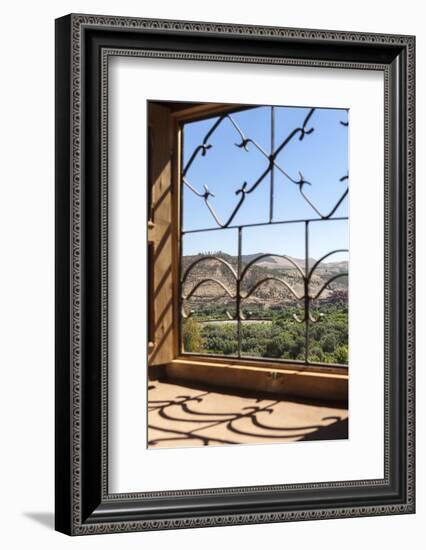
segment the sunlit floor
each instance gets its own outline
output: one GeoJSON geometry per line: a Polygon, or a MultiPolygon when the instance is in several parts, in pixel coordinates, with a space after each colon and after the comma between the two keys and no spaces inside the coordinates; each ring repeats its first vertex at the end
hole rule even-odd
{"type": "Polygon", "coordinates": [[[155,381],[150,381],[148,387],[148,446],[153,448],[210,445],[217,445],[289,442],[304,440],[317,440],[348,439],[348,410],[337,405],[326,406],[312,402],[308,404],[269,395],[257,396],[241,393],[237,395],[229,390],[222,390],[155,381]]]}

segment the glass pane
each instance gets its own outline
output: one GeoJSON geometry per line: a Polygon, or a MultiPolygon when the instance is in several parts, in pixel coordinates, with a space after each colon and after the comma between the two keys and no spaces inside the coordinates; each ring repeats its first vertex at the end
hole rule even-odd
{"type": "Polygon", "coordinates": [[[186,352],[314,363],[348,364],[348,110],[305,107],[257,106],[186,124],[183,131],[182,214],[182,347],[186,352]]]}

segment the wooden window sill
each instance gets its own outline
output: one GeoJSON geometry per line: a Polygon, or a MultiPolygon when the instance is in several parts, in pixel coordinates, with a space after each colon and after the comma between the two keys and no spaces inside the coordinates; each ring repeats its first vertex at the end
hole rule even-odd
{"type": "Polygon", "coordinates": [[[319,367],[299,365],[262,363],[260,366],[258,362],[238,362],[234,360],[210,360],[181,356],[167,364],[166,373],[168,378],[212,385],[213,386],[268,393],[325,401],[338,401],[347,402],[348,390],[348,369],[344,367],[319,367]]]}

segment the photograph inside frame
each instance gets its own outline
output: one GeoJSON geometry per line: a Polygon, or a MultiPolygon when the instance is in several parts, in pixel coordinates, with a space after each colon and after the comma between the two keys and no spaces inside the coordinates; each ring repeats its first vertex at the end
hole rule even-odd
{"type": "Polygon", "coordinates": [[[349,109],[306,106],[250,105],[148,101],[148,357],[147,444],[149,449],[241,444],[282,443],[348,439],[348,375],[349,357],[348,328],[349,304],[349,109]]]}

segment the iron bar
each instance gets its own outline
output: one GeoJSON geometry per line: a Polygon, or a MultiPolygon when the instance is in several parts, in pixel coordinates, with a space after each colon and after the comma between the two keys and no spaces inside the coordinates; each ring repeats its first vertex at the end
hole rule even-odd
{"type": "Polygon", "coordinates": [[[275,113],[274,108],[275,107],[271,106],[271,136],[270,138],[271,142],[270,161],[272,165],[270,172],[270,202],[269,209],[270,207],[269,218],[269,222],[273,222],[274,200],[274,164],[273,155],[275,147],[275,113]]]}
{"type": "Polygon", "coordinates": [[[309,359],[309,324],[310,316],[309,318],[310,308],[309,285],[308,273],[309,275],[309,223],[307,220],[305,223],[305,266],[304,289],[304,312],[305,334],[305,362],[308,363],[309,359]]]}
{"type": "MultiPolygon", "coordinates": [[[[307,220],[311,223],[317,222],[330,221],[343,221],[348,220],[348,216],[340,216],[342,217],[326,218],[311,218],[305,219],[283,220],[268,222],[250,223],[244,224],[245,228],[261,227],[265,226],[274,225],[289,224],[302,223],[304,224],[307,220]]],[[[238,229],[241,225],[232,225],[234,226],[222,227],[215,227],[186,230],[181,231],[182,235],[192,234],[196,233],[214,231],[226,229],[238,229]]]]}
{"type": "Polygon", "coordinates": [[[241,287],[241,278],[242,256],[242,227],[240,226],[238,230],[238,261],[237,272],[238,276],[236,286],[236,307],[237,329],[237,340],[238,346],[237,355],[240,359],[241,355],[241,287]]]}

